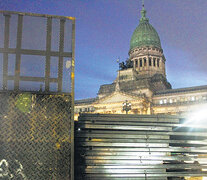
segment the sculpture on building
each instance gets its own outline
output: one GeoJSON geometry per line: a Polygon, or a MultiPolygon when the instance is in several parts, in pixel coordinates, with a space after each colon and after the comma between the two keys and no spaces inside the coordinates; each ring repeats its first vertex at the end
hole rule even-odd
{"type": "Polygon", "coordinates": [[[124,70],[129,68],[133,68],[133,62],[129,59],[128,59],[124,62],[119,63],[119,68],[120,70],[124,70]]]}

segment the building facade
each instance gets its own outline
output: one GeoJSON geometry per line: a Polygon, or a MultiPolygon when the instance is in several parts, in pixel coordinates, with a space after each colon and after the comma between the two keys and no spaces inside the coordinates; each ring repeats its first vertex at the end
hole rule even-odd
{"type": "Polygon", "coordinates": [[[88,99],[79,100],[75,101],[75,118],[77,119],[79,113],[109,113],[118,114],[122,113],[139,114],[181,114],[192,110],[199,106],[207,104],[207,85],[205,86],[190,87],[177,89],[172,89],[171,85],[167,80],[166,75],[165,64],[166,60],[164,55],[159,36],[155,29],[149,22],[149,20],[146,16],[146,11],[143,5],[140,21],[131,38],[129,53],[129,59],[124,63],[120,63],[120,69],[118,72],[117,77],[112,84],[101,85],[97,97],[88,99]],[[128,105],[130,110],[126,111],[123,107],[128,105]]]}

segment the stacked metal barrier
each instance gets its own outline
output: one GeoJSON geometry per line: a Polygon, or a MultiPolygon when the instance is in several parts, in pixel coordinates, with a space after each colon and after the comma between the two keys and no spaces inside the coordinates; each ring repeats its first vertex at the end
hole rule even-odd
{"type": "Polygon", "coordinates": [[[109,179],[112,180],[129,179],[127,180],[136,179],[150,180],[183,179],[186,177],[202,177],[207,176],[207,172],[203,170],[207,169],[207,161],[205,157],[207,157],[207,138],[206,127],[194,128],[190,128],[190,125],[181,124],[183,120],[177,116],[161,115],[163,116],[149,115],[139,115],[85,114],[81,114],[75,128],[75,175],[76,179],[91,180],[109,179]]]}

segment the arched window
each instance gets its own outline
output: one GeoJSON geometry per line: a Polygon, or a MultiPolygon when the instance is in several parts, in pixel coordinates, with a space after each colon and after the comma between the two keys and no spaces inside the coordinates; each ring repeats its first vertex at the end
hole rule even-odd
{"type": "Polygon", "coordinates": [[[135,63],[135,67],[138,67],[138,60],[136,58],[135,63]]]}
{"type": "Polygon", "coordinates": [[[146,66],[147,62],[145,57],[144,60],[144,66],[146,66]]]}
{"type": "Polygon", "coordinates": [[[152,59],[153,58],[149,57],[149,66],[152,66],[152,59]]]}
{"type": "Polygon", "coordinates": [[[160,59],[157,59],[157,65],[159,68],[159,65],[160,59]]]}
{"type": "Polygon", "coordinates": [[[156,58],[153,58],[153,66],[155,67],[156,58]]]}
{"type": "Polygon", "coordinates": [[[142,67],[142,59],[139,59],[140,63],[140,67],[142,67]]]}

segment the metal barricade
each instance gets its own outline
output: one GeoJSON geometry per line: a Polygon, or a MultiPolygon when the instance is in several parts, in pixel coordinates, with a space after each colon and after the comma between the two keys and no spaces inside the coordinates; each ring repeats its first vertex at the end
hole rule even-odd
{"type": "Polygon", "coordinates": [[[49,179],[60,180],[74,179],[74,155],[74,135],[74,63],[75,35],[75,18],[71,17],[26,13],[6,11],[0,11],[0,135],[0,179],[49,180],[49,179]]]}
{"type": "Polygon", "coordinates": [[[70,155],[71,157],[71,96],[59,95],[55,95],[23,93],[5,92],[0,92],[0,102],[1,108],[0,113],[1,125],[0,154],[1,168],[0,177],[3,178],[13,179],[35,180],[39,179],[43,180],[50,179],[59,179],[57,180],[69,179],[71,162],[70,155]]]}
{"type": "Polygon", "coordinates": [[[76,179],[85,180],[118,180],[122,179],[133,180],[174,180],[183,179],[187,177],[201,177],[197,179],[202,179],[203,176],[207,176],[207,141],[206,126],[194,127],[194,125],[182,123],[182,118],[178,116],[162,115],[129,115],[107,114],[81,114],[75,126],[75,155],[76,159],[75,164],[75,175],[76,179]]]}

